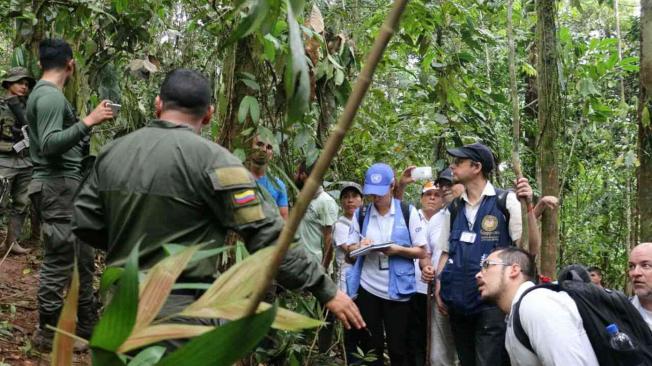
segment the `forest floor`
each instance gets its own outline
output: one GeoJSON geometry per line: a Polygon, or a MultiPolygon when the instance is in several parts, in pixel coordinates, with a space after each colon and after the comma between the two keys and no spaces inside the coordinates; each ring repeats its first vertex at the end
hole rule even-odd
{"type": "MultiPolygon", "coordinates": [[[[0,366],[11,365],[50,365],[49,354],[42,354],[32,347],[31,340],[38,323],[38,317],[36,296],[39,280],[39,269],[42,257],[40,245],[38,241],[27,240],[20,243],[32,251],[26,255],[9,255],[0,266],[0,366]]],[[[90,365],[90,354],[75,354],[73,365],[90,365]]],[[[0,230],[0,242],[4,240],[5,232],[0,230]]],[[[1,253],[0,261],[5,253],[1,253]]]]}

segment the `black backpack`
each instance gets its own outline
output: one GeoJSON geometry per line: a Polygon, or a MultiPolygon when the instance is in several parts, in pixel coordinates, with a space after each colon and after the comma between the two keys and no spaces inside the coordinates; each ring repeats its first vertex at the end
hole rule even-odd
{"type": "MultiPolygon", "coordinates": [[[[408,233],[410,236],[410,241],[412,240],[409,228],[410,216],[411,211],[410,208],[411,205],[400,200],[400,205],[404,220],[408,229],[408,233]]],[[[370,210],[371,204],[365,206],[361,206],[358,215],[358,219],[359,229],[361,233],[362,231],[363,224],[367,212],[370,210]]]]}
{"type": "Polygon", "coordinates": [[[541,288],[557,292],[564,291],[571,297],[577,306],[587,335],[595,353],[600,366],[627,366],[652,365],[652,333],[640,314],[625,295],[621,292],[602,288],[579,280],[564,280],[559,284],[547,283],[531,287],[525,291],[513,308],[513,328],[515,335],[519,342],[532,352],[535,353],[528,337],[524,330],[520,321],[519,310],[522,299],[533,290],[541,288]],[[638,350],[629,352],[617,351],[611,348],[606,326],[610,324],[616,324],[621,332],[626,332],[638,350]]]}
{"type": "MultiPolygon", "coordinates": [[[[506,201],[510,190],[504,190],[495,188],[497,198],[496,204],[498,208],[503,214],[505,217],[505,222],[509,223],[510,215],[509,211],[506,206],[506,201]]],[[[462,197],[455,198],[449,205],[448,209],[450,213],[450,220],[451,226],[454,221],[463,204],[462,197]]]]}

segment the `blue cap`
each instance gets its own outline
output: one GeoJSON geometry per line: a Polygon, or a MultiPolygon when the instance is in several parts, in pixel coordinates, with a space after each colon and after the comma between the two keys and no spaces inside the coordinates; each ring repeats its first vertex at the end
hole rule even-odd
{"type": "Polygon", "coordinates": [[[608,333],[608,334],[613,335],[619,332],[618,326],[615,324],[611,324],[607,326],[606,329],[608,333]]]}
{"type": "Polygon", "coordinates": [[[394,179],[394,173],[391,167],[383,163],[375,163],[366,171],[363,192],[366,195],[372,194],[373,195],[383,196],[388,193],[390,186],[394,179]]]}

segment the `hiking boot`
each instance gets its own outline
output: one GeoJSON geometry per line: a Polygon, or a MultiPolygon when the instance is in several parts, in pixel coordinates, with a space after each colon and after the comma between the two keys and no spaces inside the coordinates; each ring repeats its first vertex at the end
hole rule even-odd
{"type": "Polygon", "coordinates": [[[78,353],[84,353],[88,351],[90,349],[89,348],[88,344],[75,339],[73,346],[73,352],[78,353]]]}
{"type": "Polygon", "coordinates": [[[11,248],[11,252],[10,254],[22,255],[26,254],[30,252],[30,249],[25,248],[20,245],[17,241],[14,241],[12,246],[10,243],[9,245],[4,242],[0,245],[0,253],[5,254],[8,249],[11,248]]]}
{"type": "MultiPolygon", "coordinates": [[[[37,350],[42,353],[49,353],[52,349],[54,338],[54,332],[50,330],[41,331],[41,329],[37,329],[31,341],[33,346],[37,350]]],[[[73,347],[73,352],[78,353],[82,353],[87,352],[89,348],[88,344],[76,339],[74,340],[73,347]]]]}
{"type": "Polygon", "coordinates": [[[33,347],[37,350],[42,353],[47,353],[51,351],[52,347],[53,339],[54,335],[53,331],[47,329],[43,330],[39,328],[37,328],[31,340],[33,347]]]}
{"type": "Polygon", "coordinates": [[[22,255],[29,253],[31,250],[32,249],[25,248],[22,246],[16,241],[14,241],[13,246],[10,245],[12,249],[11,250],[13,254],[22,255]]]}

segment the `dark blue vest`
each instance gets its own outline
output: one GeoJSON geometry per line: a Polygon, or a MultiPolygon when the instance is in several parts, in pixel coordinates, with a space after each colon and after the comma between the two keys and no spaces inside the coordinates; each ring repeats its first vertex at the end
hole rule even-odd
{"type": "Polygon", "coordinates": [[[485,196],[478,211],[473,227],[469,229],[469,224],[466,217],[465,206],[463,202],[451,226],[449,242],[449,258],[441,274],[441,287],[440,296],[447,306],[458,312],[472,314],[491,306],[482,301],[477,287],[475,276],[481,269],[480,262],[490,254],[494,248],[510,246],[512,242],[505,216],[496,204],[498,196],[485,196]],[[462,232],[469,231],[476,234],[474,243],[461,242],[462,232]]]}

